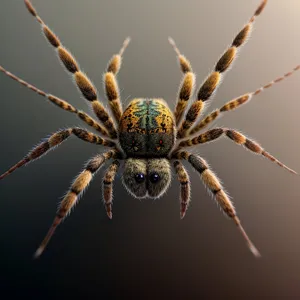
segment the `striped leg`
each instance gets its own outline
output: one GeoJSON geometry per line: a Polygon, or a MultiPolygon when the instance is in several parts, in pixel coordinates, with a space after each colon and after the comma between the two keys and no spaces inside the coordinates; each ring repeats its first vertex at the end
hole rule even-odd
{"type": "Polygon", "coordinates": [[[89,115],[82,111],[77,110],[77,109],[67,102],[66,101],[45,92],[28,83],[11,73],[6,70],[2,67],[0,65],[0,71],[7,75],[9,77],[35,92],[42,96],[47,98],[50,102],[56,105],[64,110],[74,113],[82,120],[87,124],[89,125],[105,136],[109,136],[107,130],[96,121],[89,116],[89,115]]]}
{"type": "Polygon", "coordinates": [[[114,147],[115,143],[109,140],[104,139],[92,133],[80,128],[70,128],[58,131],[46,139],[32,150],[20,161],[3,174],[0,176],[0,180],[2,179],[24,165],[28,164],[30,162],[35,160],[43,155],[44,155],[54,148],[59,145],[65,140],[72,134],[85,141],[92,143],[109,147],[114,147]]]}
{"type": "Polygon", "coordinates": [[[178,57],[179,62],[181,69],[184,74],[184,76],[181,84],[179,89],[178,98],[174,114],[175,115],[176,123],[177,128],[186,110],[189,100],[192,96],[195,83],[195,74],[194,74],[190,63],[186,57],[181,54],[174,41],[172,38],[169,38],[169,42],[173,47],[178,57]]]}
{"type": "Polygon", "coordinates": [[[263,156],[292,173],[297,174],[296,172],[285,165],[278,160],[269,153],[262,148],[259,144],[249,139],[245,136],[239,132],[235,130],[223,128],[214,128],[192,139],[184,140],[180,143],[178,147],[179,149],[185,147],[194,146],[194,145],[206,143],[214,140],[224,135],[229,138],[237,144],[242,145],[247,149],[255,153],[263,156]]]}
{"type": "Polygon", "coordinates": [[[124,52],[130,41],[130,38],[127,38],[124,42],[120,52],[112,57],[108,65],[106,73],[104,74],[104,78],[106,95],[110,105],[112,112],[118,124],[120,120],[123,112],[122,105],[120,101],[120,96],[119,89],[117,81],[116,76],[119,71],[121,67],[122,60],[122,56],[124,52]]]}
{"type": "Polygon", "coordinates": [[[181,220],[185,215],[190,202],[190,183],[189,176],[186,170],[180,161],[176,160],[174,163],[174,167],[176,171],[181,187],[181,210],[180,212],[181,220]]]}
{"type": "Polygon", "coordinates": [[[239,48],[245,43],[251,32],[252,26],[257,16],[261,13],[265,6],[268,0],[263,0],[251,18],[248,23],[238,34],[234,39],[230,47],[223,55],[219,60],[216,65],[214,70],[208,77],[199,89],[196,101],[190,107],[185,118],[178,131],[177,136],[179,138],[183,138],[187,136],[189,130],[194,124],[198,117],[204,109],[205,102],[209,100],[217,88],[220,84],[223,73],[229,69],[235,59],[239,48]]]}
{"type": "Polygon", "coordinates": [[[293,69],[293,70],[274,80],[265,85],[254,92],[243,95],[235,99],[228,102],[222,107],[221,108],[214,111],[205,117],[196,125],[195,125],[189,133],[189,135],[192,135],[198,132],[206,127],[219,117],[223,115],[226,112],[234,110],[244,104],[249,102],[253,97],[259,94],[267,89],[271,87],[275,84],[280,82],[286,78],[292,75],[292,74],[300,69],[300,64],[293,69]]]}
{"type": "Polygon", "coordinates": [[[174,156],[174,158],[181,159],[185,159],[193,166],[195,170],[199,172],[201,180],[211,193],[224,212],[232,219],[238,227],[244,238],[250,250],[256,257],[261,257],[259,252],[251,241],[241,224],[240,220],[237,216],[235,209],[229,197],[226,193],[218,178],[209,167],[206,161],[199,156],[194,155],[184,151],[181,152],[177,152],[174,156]]]}
{"type": "Polygon", "coordinates": [[[117,172],[120,165],[119,161],[115,160],[109,167],[103,179],[103,198],[107,214],[110,219],[112,219],[112,209],[113,191],[113,182],[115,178],[117,172]]]}
{"type": "Polygon", "coordinates": [[[87,76],[81,71],[77,62],[70,52],[62,45],[59,39],[49,28],[39,16],[29,0],[24,0],[26,6],[29,11],[37,20],[41,25],[43,32],[45,36],[53,47],[56,48],[58,55],[60,59],[68,71],[73,74],[75,81],[83,96],[91,103],[93,110],[99,119],[104,125],[108,131],[111,138],[117,138],[117,133],[112,119],[104,107],[101,102],[99,102],[96,89],[87,76]]]}
{"type": "Polygon", "coordinates": [[[111,158],[115,154],[114,150],[109,150],[111,151],[105,153],[101,155],[97,155],[88,162],[85,168],[76,178],[71,186],[70,190],[69,190],[60,204],[58,211],[52,225],[49,230],[46,236],[39,247],[35,253],[35,258],[38,258],[43,252],[48,243],[55,231],[57,227],[66,216],[70,213],[71,209],[78,201],[81,195],[84,190],[88,185],[92,179],[94,174],[96,173],[106,160],[111,158]]]}

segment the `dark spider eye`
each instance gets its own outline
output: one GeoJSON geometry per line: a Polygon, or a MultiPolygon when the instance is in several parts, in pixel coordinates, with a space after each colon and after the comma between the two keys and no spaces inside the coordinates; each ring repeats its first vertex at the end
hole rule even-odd
{"type": "Polygon", "coordinates": [[[158,183],[156,182],[160,181],[161,177],[156,173],[154,173],[150,175],[150,178],[149,178],[152,183],[158,183]]]}
{"type": "Polygon", "coordinates": [[[137,183],[141,183],[144,182],[145,178],[145,175],[141,173],[137,174],[135,174],[135,179],[137,183]]]}

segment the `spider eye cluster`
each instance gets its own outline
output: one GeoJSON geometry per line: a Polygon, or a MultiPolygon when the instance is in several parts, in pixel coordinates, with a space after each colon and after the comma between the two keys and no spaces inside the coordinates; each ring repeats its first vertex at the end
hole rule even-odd
{"type": "Polygon", "coordinates": [[[170,165],[167,159],[159,158],[161,159],[136,159],[130,158],[126,160],[123,176],[123,183],[129,192],[134,196],[138,198],[142,198],[147,197],[155,198],[159,197],[164,194],[167,189],[170,185],[171,177],[170,165]]]}
{"type": "MultiPolygon", "coordinates": [[[[154,183],[158,183],[161,179],[161,176],[157,173],[153,173],[149,175],[149,178],[150,182],[154,183]]],[[[146,176],[142,173],[138,173],[134,175],[135,179],[137,183],[142,183],[146,180],[146,176]]]]}

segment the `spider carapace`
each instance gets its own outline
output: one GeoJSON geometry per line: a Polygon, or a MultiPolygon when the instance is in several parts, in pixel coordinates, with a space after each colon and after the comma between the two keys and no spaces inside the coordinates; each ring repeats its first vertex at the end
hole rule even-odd
{"type": "Polygon", "coordinates": [[[161,99],[138,98],[131,101],[127,109],[123,112],[116,76],[120,69],[123,54],[130,40],[126,39],[119,53],[113,56],[104,75],[105,91],[111,112],[110,114],[100,100],[96,89],[90,80],[81,70],[75,58],[62,44],[60,40],[43,21],[29,0],[24,0],[27,9],[39,23],[46,38],[56,51],[60,60],[71,75],[82,94],[89,103],[98,120],[79,110],[66,101],[45,92],[17,77],[0,66],[0,71],[48,100],[62,109],[74,114],[98,133],[96,134],[81,128],[76,127],[59,130],[47,138],[32,150],[20,161],[0,176],[0,180],[21,167],[49,152],[72,135],[86,142],[97,144],[111,149],[91,158],[83,170],[75,179],[59,206],[55,219],[46,236],[35,254],[36,258],[41,255],[57,227],[78,201],[81,194],[85,190],[95,174],[107,161],[112,160],[103,178],[103,198],[107,214],[112,219],[112,185],[120,165],[120,161],[124,161],[123,182],[128,191],[136,198],[150,197],[157,198],[163,195],[169,186],[171,179],[171,163],[176,173],[180,184],[180,216],[184,217],[190,202],[190,182],[188,174],[181,161],[185,160],[200,174],[200,178],[225,213],[232,219],[239,229],[253,254],[259,257],[259,252],[252,243],[242,226],[231,201],[217,177],[203,158],[186,150],[189,147],[213,141],[225,137],[255,153],[263,156],[292,173],[297,173],[284,165],[257,143],[235,130],[222,127],[218,127],[207,130],[207,126],[225,113],[232,111],[246,103],[266,89],[281,81],[300,69],[300,66],[267,84],[253,92],[242,95],[228,102],[219,109],[213,111],[202,118],[201,115],[221,82],[225,72],[229,69],[236,57],[237,53],[250,35],[254,22],[266,6],[267,0],[262,1],[248,22],[239,32],[216,64],[213,70],[199,87],[195,99],[192,99],[195,82],[195,76],[189,61],[179,50],[171,38],[168,39],[177,54],[183,77],[179,89],[175,111],[171,111],[166,103],[161,99]]]}

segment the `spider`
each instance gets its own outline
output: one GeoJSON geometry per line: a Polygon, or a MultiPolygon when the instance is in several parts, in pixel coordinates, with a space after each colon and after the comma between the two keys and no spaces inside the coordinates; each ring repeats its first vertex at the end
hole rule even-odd
{"type": "Polygon", "coordinates": [[[100,122],[97,121],[84,112],[79,110],[64,100],[43,91],[15,76],[0,66],[0,70],[6,75],[47,99],[62,109],[75,114],[88,125],[98,132],[96,134],[77,127],[60,130],[51,135],[32,150],[21,160],[2,175],[2,179],[17,169],[41,157],[73,135],[84,141],[110,148],[107,152],[92,157],[87,163],[83,171],[77,176],[60,204],[54,221],[43,241],[35,253],[35,257],[40,257],[57,227],[68,214],[90,182],[95,174],[107,161],[112,160],[103,178],[103,199],[108,217],[112,218],[113,183],[120,166],[120,161],[124,159],[123,184],[130,194],[137,198],[158,198],[165,194],[171,182],[171,161],[180,182],[180,217],[184,217],[190,202],[190,184],[189,175],[180,160],[188,161],[200,175],[202,181],[226,215],[230,217],[237,226],[253,254],[258,258],[260,254],[243,228],[232,203],[217,177],[203,158],[187,151],[186,148],[216,140],[223,136],[253,152],[263,156],[294,174],[298,174],[280,162],[257,143],[233,129],[217,127],[198,134],[215,120],[227,112],[232,111],[246,103],[266,89],[281,81],[300,69],[300,64],[291,71],[251,93],[247,93],[234,99],[202,118],[200,116],[219,85],[224,74],[232,64],[239,50],[249,37],[254,22],[266,6],[267,0],[262,1],[248,22],[237,35],[216,64],[212,72],[199,88],[196,99],[192,100],[195,83],[195,77],[190,62],[178,49],[173,39],[168,38],[176,53],[183,76],[179,89],[176,107],[174,113],[170,110],[166,102],[162,99],[135,98],[123,112],[116,76],[120,69],[123,54],[130,40],[126,38],[119,53],[113,56],[108,65],[104,78],[106,96],[114,119],[99,100],[96,89],[89,79],[81,70],[77,62],[70,52],[64,47],[59,39],[42,20],[29,0],[24,0],[27,9],[40,24],[45,37],[56,50],[59,57],[65,67],[72,75],[79,90],[89,103],[100,122]]]}

